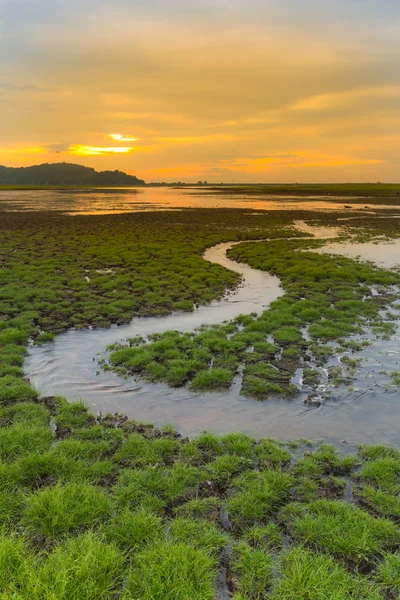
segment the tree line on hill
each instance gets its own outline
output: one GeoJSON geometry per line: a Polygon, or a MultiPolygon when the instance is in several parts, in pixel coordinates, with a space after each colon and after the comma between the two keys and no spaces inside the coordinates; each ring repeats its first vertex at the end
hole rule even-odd
{"type": "Polygon", "coordinates": [[[136,186],[145,185],[145,181],[121,171],[117,170],[112,171],[108,170],[99,172],[92,168],[76,164],[67,163],[62,163],[44,164],[25,167],[19,167],[15,168],[11,167],[0,166],[0,184],[7,185],[71,185],[94,186],[136,186]]]}

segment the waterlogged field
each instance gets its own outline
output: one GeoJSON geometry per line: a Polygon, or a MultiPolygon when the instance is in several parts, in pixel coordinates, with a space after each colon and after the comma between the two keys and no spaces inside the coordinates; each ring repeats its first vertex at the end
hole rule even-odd
{"type": "MultiPolygon", "coordinates": [[[[141,337],[132,339],[124,346],[116,345],[110,356],[110,367],[120,372],[131,374],[137,373],[150,380],[163,380],[172,386],[187,385],[195,391],[229,389],[239,368],[243,368],[242,395],[263,400],[277,394],[286,397],[296,394],[297,388],[291,381],[296,372],[305,363],[324,364],[335,351],[327,342],[340,340],[345,344],[348,337],[362,332],[362,328],[368,325],[375,332],[385,335],[393,331],[393,323],[382,316],[382,310],[392,305],[399,298],[396,285],[400,282],[399,273],[360,263],[344,257],[333,257],[307,252],[307,249],[315,247],[319,242],[296,240],[242,243],[230,250],[228,255],[253,267],[267,271],[279,277],[286,293],[270,305],[269,309],[259,316],[243,315],[228,323],[204,328],[194,333],[183,333],[168,331],[159,335],[153,334],[147,342],[141,337]],[[383,294],[373,295],[371,286],[380,288],[383,294]]],[[[304,368],[304,381],[312,387],[319,386],[321,373],[316,369],[304,368]]],[[[339,373],[331,371],[329,378],[338,378],[339,373]]]]}
{"type": "MultiPolygon", "coordinates": [[[[348,377],[364,342],[356,341],[366,329],[383,338],[393,334],[400,277],[398,270],[315,253],[322,242],[308,239],[293,224],[300,219],[326,226],[340,226],[340,214],[301,211],[258,213],[248,210],[200,210],[72,217],[57,213],[2,212],[0,235],[0,591],[3,598],[83,600],[119,598],[137,600],[265,600],[389,600],[400,596],[399,526],[400,450],[382,445],[342,446],[341,453],[329,444],[304,440],[287,443],[235,433],[219,436],[206,431],[190,441],[168,426],[158,428],[117,415],[95,416],[83,402],[69,402],[55,395],[43,396],[24,379],[24,359],[28,344],[51,344],[51,337],[69,329],[99,328],[126,323],[133,317],[162,316],[175,311],[188,311],[221,297],[240,283],[239,275],[202,259],[205,248],[227,241],[245,241],[230,250],[229,257],[279,276],[285,293],[258,317],[250,314],[191,333],[168,332],[149,339],[136,338],[111,350],[110,368],[173,386],[188,386],[195,390],[228,390],[236,374],[241,373],[243,398],[260,398],[268,412],[269,397],[279,394],[286,404],[297,391],[291,377],[299,371],[311,390],[319,388],[323,365],[339,347],[356,352],[340,370],[328,373],[331,380],[348,377]]],[[[346,222],[342,239],[354,235],[358,241],[399,238],[400,221],[388,217],[381,219],[350,212],[356,219],[346,222]]]]}

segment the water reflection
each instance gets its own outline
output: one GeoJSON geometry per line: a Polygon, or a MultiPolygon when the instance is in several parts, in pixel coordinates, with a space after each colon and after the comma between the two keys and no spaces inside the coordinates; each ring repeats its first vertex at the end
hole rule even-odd
{"type": "MultiPolygon", "coordinates": [[[[271,195],[263,196],[228,194],[221,194],[187,188],[181,189],[151,187],[147,188],[122,188],[71,190],[0,190],[0,211],[58,211],[69,214],[110,214],[160,210],[176,210],[186,208],[244,208],[266,210],[320,210],[329,211],[342,209],[352,201],[347,197],[320,196],[298,197],[271,195]]],[[[353,212],[365,213],[367,209],[395,209],[391,206],[370,204],[366,203],[363,207],[356,203],[353,207],[353,212]]]]}

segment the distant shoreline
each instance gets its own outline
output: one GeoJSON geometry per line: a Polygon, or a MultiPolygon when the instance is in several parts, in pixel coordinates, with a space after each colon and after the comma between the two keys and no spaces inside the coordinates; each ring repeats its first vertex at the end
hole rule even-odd
{"type": "Polygon", "coordinates": [[[46,190],[80,192],[87,192],[94,191],[106,193],[110,193],[117,190],[121,193],[137,193],[143,189],[155,187],[164,187],[191,190],[201,190],[207,194],[221,194],[255,196],[289,196],[294,198],[313,197],[320,200],[328,201],[337,201],[337,197],[349,198],[350,203],[359,203],[367,199],[381,200],[388,204],[400,205],[400,184],[285,184],[238,184],[230,185],[204,184],[188,183],[184,184],[155,182],[138,185],[113,185],[53,184],[49,185],[39,184],[0,184],[0,191],[35,191],[46,190]]]}

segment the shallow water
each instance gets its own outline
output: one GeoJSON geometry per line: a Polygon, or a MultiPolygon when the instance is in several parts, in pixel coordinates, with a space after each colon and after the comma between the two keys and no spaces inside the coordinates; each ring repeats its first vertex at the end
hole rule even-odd
{"type": "MultiPolygon", "coordinates": [[[[307,196],[299,197],[275,195],[262,196],[229,194],[229,189],[223,194],[210,193],[206,188],[202,190],[198,188],[193,189],[187,188],[182,189],[150,187],[148,188],[119,188],[80,190],[0,190],[0,210],[7,211],[58,211],[69,214],[110,214],[160,210],[177,210],[185,208],[243,208],[269,210],[321,210],[328,211],[342,209],[351,203],[351,197],[307,196]]],[[[365,206],[354,204],[352,212],[366,213],[366,209],[388,209],[392,211],[397,208],[392,206],[369,204],[366,198],[365,206]]]]}
{"type": "MultiPolygon", "coordinates": [[[[334,390],[334,396],[318,408],[305,407],[304,400],[309,392],[306,388],[293,400],[270,400],[263,402],[240,397],[240,375],[228,393],[199,394],[183,389],[172,389],[163,384],[149,384],[131,379],[125,380],[112,373],[101,371],[97,363],[98,353],[109,344],[138,334],[146,335],[171,329],[190,331],[202,324],[220,323],[241,314],[261,313],[269,303],[283,293],[277,278],[229,260],[225,251],[235,243],[224,243],[207,250],[203,257],[242,274],[243,282],[236,292],[191,313],[175,313],[167,317],[135,318],[129,325],[102,330],[70,331],[57,337],[53,342],[30,348],[25,364],[25,373],[43,394],[59,394],[71,399],[82,398],[90,404],[95,412],[122,412],[137,420],[153,422],[158,425],[173,423],[182,434],[193,435],[205,429],[221,432],[239,430],[261,437],[273,437],[285,440],[299,438],[346,440],[353,443],[366,441],[373,442],[400,443],[399,423],[400,419],[399,390],[386,388],[390,378],[379,373],[385,368],[389,371],[400,369],[400,332],[389,341],[376,341],[373,346],[359,354],[364,358],[352,391],[344,387],[334,390]]],[[[311,229],[318,238],[328,239],[338,233],[331,228],[311,229]]],[[[298,229],[310,234],[310,226],[297,222],[298,229]]],[[[378,245],[362,244],[366,248],[373,247],[376,257],[378,245]]]]}
{"type": "Polygon", "coordinates": [[[337,254],[366,261],[371,261],[380,266],[391,268],[400,266],[400,241],[398,240],[391,242],[386,242],[374,243],[330,243],[315,251],[330,254],[337,254]]]}

